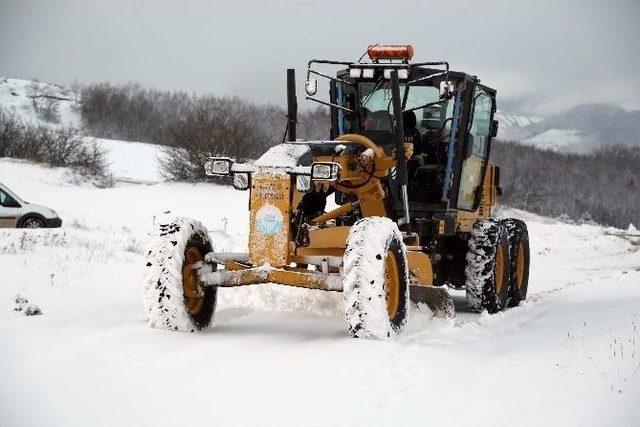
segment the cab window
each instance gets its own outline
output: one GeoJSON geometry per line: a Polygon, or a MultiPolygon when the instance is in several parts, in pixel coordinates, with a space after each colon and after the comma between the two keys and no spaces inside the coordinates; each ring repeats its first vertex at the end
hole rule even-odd
{"type": "MultiPolygon", "coordinates": [[[[355,108],[355,88],[349,85],[338,83],[336,86],[335,98],[338,105],[353,109],[355,108]]],[[[348,133],[352,133],[356,131],[353,114],[344,111],[340,109],[336,109],[337,119],[337,136],[348,133]]]]}
{"type": "MultiPolygon", "coordinates": [[[[446,100],[428,107],[418,108],[427,104],[440,101],[439,88],[432,86],[411,86],[408,92],[404,110],[409,110],[417,108],[414,112],[417,118],[416,128],[421,133],[434,130],[440,130],[442,125],[451,109],[446,100]]],[[[364,82],[359,84],[360,96],[360,105],[365,109],[368,116],[362,125],[364,130],[384,130],[391,131],[393,109],[391,99],[391,90],[389,82],[364,82]]],[[[403,97],[405,90],[405,85],[400,83],[400,93],[403,97]]]]}
{"type": "Polygon", "coordinates": [[[477,86],[474,91],[474,99],[471,124],[469,131],[467,149],[463,163],[458,200],[458,208],[466,210],[473,210],[475,207],[476,196],[478,187],[482,185],[482,173],[487,158],[488,146],[493,108],[493,101],[490,95],[481,87],[477,86]]]}

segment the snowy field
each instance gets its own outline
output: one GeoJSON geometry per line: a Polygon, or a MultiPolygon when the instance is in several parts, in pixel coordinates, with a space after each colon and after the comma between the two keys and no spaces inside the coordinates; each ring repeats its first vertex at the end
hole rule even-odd
{"type": "MultiPolygon", "coordinates": [[[[246,244],[247,193],[211,184],[134,184],[120,181],[114,188],[102,189],[75,183],[66,170],[46,168],[14,160],[0,159],[0,180],[27,200],[57,209],[64,221],[62,229],[34,231],[0,229],[0,426],[66,426],[287,425],[305,426],[438,425],[640,426],[640,232],[585,225],[575,226],[523,213],[510,213],[524,218],[530,226],[532,258],[528,303],[494,316],[464,312],[464,296],[456,294],[457,318],[444,320],[432,318],[428,310],[413,310],[406,334],[389,343],[347,338],[340,294],[264,285],[239,289],[221,289],[213,327],[201,333],[185,334],[147,328],[141,293],[142,249],[145,233],[156,213],[168,210],[200,219],[209,228],[217,250],[243,250],[246,244]],[[13,311],[17,293],[39,307],[44,314],[28,317],[13,311]]],[[[121,153],[111,153],[114,175],[147,183],[158,181],[151,147],[136,146],[140,155],[126,156],[127,145],[121,153]]]]}

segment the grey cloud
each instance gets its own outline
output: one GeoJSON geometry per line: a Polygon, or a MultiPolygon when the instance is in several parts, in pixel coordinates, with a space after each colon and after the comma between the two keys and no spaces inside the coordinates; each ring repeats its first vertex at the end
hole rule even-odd
{"type": "Polygon", "coordinates": [[[640,108],[640,84],[636,75],[640,65],[640,25],[640,4],[636,1],[534,1],[526,2],[504,1],[314,1],[247,1],[219,2],[197,1],[0,1],[0,75],[39,79],[58,83],[108,81],[121,82],[138,81],[145,85],[161,88],[239,96],[259,102],[284,103],[284,70],[294,65],[302,75],[307,60],[312,57],[355,59],[370,42],[413,43],[418,58],[449,60],[454,68],[477,74],[488,84],[496,87],[507,104],[534,112],[555,111],[583,102],[610,102],[630,108],[640,108]]]}

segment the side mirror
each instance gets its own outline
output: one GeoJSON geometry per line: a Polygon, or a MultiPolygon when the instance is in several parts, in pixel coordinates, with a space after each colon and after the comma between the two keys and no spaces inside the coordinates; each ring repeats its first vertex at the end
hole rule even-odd
{"type": "Polygon", "coordinates": [[[339,177],[341,167],[340,164],[333,162],[316,162],[312,164],[311,171],[311,180],[318,181],[332,182],[337,180],[339,177]]]}
{"type": "Polygon", "coordinates": [[[242,190],[243,191],[248,189],[250,185],[250,174],[245,172],[238,172],[233,174],[233,187],[238,190],[242,190]]]}
{"type": "Polygon", "coordinates": [[[233,160],[227,157],[221,157],[217,158],[213,157],[209,157],[205,163],[205,174],[209,176],[227,176],[231,174],[231,169],[233,162],[233,160]]]}
{"type": "Polygon", "coordinates": [[[314,96],[317,92],[317,80],[313,78],[309,77],[308,77],[306,82],[305,85],[305,91],[308,96],[314,96]]]}
{"type": "Polygon", "coordinates": [[[497,137],[499,126],[499,122],[496,120],[492,120],[490,130],[490,137],[497,137]]]}
{"type": "Polygon", "coordinates": [[[448,81],[442,81],[440,82],[439,91],[440,99],[444,99],[449,97],[449,95],[453,92],[454,88],[452,83],[448,81]]]}

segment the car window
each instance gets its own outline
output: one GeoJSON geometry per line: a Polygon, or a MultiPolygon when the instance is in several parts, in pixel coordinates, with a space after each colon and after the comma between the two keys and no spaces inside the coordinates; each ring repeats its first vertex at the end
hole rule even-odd
{"type": "Polygon", "coordinates": [[[0,189],[0,205],[4,207],[21,207],[19,203],[12,197],[7,193],[4,191],[0,189]]]}

